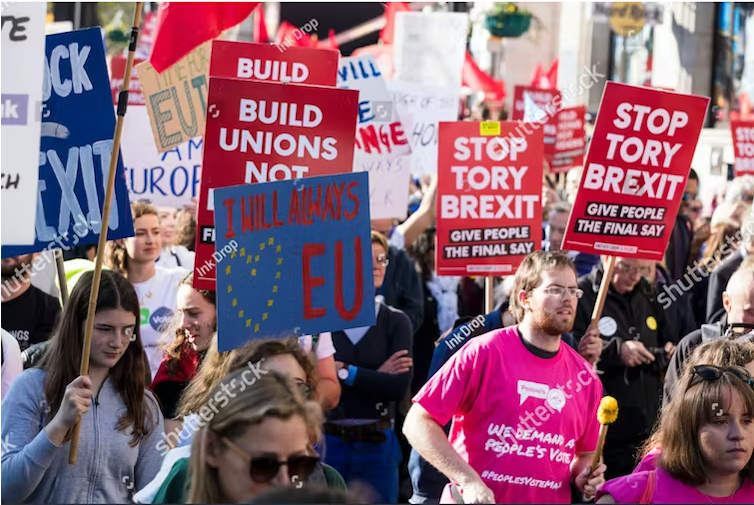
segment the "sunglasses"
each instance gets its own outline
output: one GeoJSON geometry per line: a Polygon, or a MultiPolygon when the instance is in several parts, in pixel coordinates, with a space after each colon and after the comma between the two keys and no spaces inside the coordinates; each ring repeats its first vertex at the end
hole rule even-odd
{"type": "Polygon", "coordinates": [[[750,386],[754,386],[754,383],[748,370],[740,366],[732,366],[725,368],[712,365],[697,365],[693,368],[695,376],[699,376],[703,380],[709,382],[720,379],[725,373],[729,373],[735,376],[750,386]]]}
{"type": "Polygon", "coordinates": [[[250,465],[249,473],[252,480],[258,484],[268,484],[279,474],[281,466],[287,466],[289,475],[293,481],[295,476],[297,481],[306,481],[311,476],[320,460],[318,457],[306,455],[293,456],[284,461],[280,461],[273,457],[267,456],[253,457],[225,437],[221,437],[223,442],[240,457],[250,465]]]}

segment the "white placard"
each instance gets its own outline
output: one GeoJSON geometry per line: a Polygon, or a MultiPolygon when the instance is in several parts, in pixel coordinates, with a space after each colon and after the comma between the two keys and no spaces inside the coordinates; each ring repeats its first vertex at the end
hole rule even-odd
{"type": "Polygon", "coordinates": [[[462,71],[466,55],[469,18],[467,13],[439,13],[401,12],[396,14],[395,35],[393,54],[395,72],[393,78],[399,81],[460,90],[462,85],[462,71]]]}
{"type": "Polygon", "coordinates": [[[2,9],[2,118],[2,153],[1,157],[2,173],[0,180],[2,207],[2,230],[1,240],[3,245],[33,245],[35,241],[35,225],[38,197],[42,89],[45,63],[45,33],[46,3],[2,2],[2,9]]]}
{"type": "Polygon", "coordinates": [[[438,122],[443,121],[457,121],[459,108],[459,90],[447,89],[396,81],[387,81],[387,86],[400,117],[405,127],[412,151],[411,160],[411,173],[416,176],[437,173],[438,145],[438,122]]]}
{"type": "Polygon", "coordinates": [[[149,200],[155,205],[176,208],[181,208],[191,203],[192,198],[197,198],[200,186],[203,140],[200,136],[163,153],[157,151],[146,106],[129,105],[127,118],[124,122],[121,147],[130,201],[149,200]]]}
{"type": "Polygon", "coordinates": [[[374,219],[397,218],[403,219],[407,216],[408,196],[408,187],[411,170],[410,148],[407,131],[402,124],[379,68],[372,55],[353,58],[341,58],[338,75],[338,87],[344,89],[354,89],[359,91],[359,111],[357,119],[356,140],[353,172],[369,171],[370,208],[370,217],[374,219]]]}

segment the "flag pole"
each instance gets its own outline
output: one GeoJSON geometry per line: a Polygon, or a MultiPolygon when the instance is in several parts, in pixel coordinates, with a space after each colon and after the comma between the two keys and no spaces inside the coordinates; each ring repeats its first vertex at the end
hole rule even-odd
{"type": "MultiPolygon", "coordinates": [[[[89,375],[89,362],[94,322],[101,276],[103,258],[108,235],[109,219],[112,201],[124,119],[127,110],[130,81],[142,14],[143,2],[136,2],[126,67],[123,81],[118,98],[117,117],[104,204],[102,213],[101,232],[99,240],[86,321],[86,329],[82,352],[80,371],[80,376],[89,375]]],[[[81,424],[80,418],[74,426],[72,432],[69,456],[69,464],[75,465],[76,463],[81,424]]]]}

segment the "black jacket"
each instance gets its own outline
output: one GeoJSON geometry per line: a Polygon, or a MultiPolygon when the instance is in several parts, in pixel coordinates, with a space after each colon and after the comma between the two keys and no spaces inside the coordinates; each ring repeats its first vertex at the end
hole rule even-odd
{"type": "Polygon", "coordinates": [[[710,324],[715,322],[713,317],[719,310],[723,308],[722,298],[722,294],[725,290],[728,282],[734,273],[742,263],[744,258],[741,250],[738,250],[726,258],[712,273],[709,278],[709,287],[707,293],[707,306],[706,319],[710,324]]]}
{"type": "Polygon", "coordinates": [[[691,247],[694,235],[692,222],[686,216],[679,214],[676,218],[669,242],[665,257],[667,269],[673,283],[681,278],[686,272],[687,267],[690,265],[691,255],[691,247]]]}
{"type": "Polygon", "coordinates": [[[420,278],[413,261],[404,250],[391,246],[389,247],[388,258],[389,262],[382,285],[375,294],[384,296],[384,303],[402,311],[408,316],[412,325],[412,332],[417,332],[422,325],[424,317],[424,295],[420,278]]]}
{"type": "MultiPolygon", "coordinates": [[[[602,373],[601,378],[607,395],[615,397],[620,407],[620,415],[608,432],[608,439],[615,441],[633,441],[642,439],[650,433],[658,415],[662,392],[661,373],[667,366],[663,347],[667,341],[677,342],[663,311],[654,297],[654,292],[648,281],[642,278],[632,292],[625,295],[618,294],[611,285],[606,299],[601,318],[611,318],[614,331],[610,334],[602,333],[603,349],[598,366],[602,373]],[[648,350],[656,349],[656,361],[649,365],[627,368],[621,358],[620,351],[623,342],[629,339],[641,341],[648,350]]],[[[580,279],[579,286],[585,293],[579,301],[573,331],[578,342],[585,333],[591,322],[592,314],[604,269],[600,266],[595,268],[591,274],[580,279]]]]}

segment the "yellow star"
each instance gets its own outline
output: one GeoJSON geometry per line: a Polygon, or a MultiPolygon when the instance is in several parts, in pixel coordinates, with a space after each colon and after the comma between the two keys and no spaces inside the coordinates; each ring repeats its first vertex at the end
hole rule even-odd
{"type": "Polygon", "coordinates": [[[281,273],[279,272],[277,272],[275,277],[276,279],[280,279],[281,275],[281,273]]]}
{"type": "Polygon", "coordinates": [[[247,328],[251,326],[251,319],[247,319],[246,322],[246,326],[247,328]]]}
{"type": "Polygon", "coordinates": [[[258,332],[259,330],[259,323],[256,323],[255,326],[255,332],[258,332]]]}
{"type": "Polygon", "coordinates": [[[263,316],[263,320],[266,320],[268,317],[268,313],[264,313],[263,316]]]}
{"type": "Polygon", "coordinates": [[[272,306],[274,301],[272,300],[274,299],[269,299],[268,302],[268,306],[272,306]]]}
{"type": "Polygon", "coordinates": [[[251,271],[251,275],[254,276],[256,276],[256,269],[252,269],[251,271]]]}
{"type": "Polygon", "coordinates": [[[283,261],[283,258],[278,258],[277,263],[277,265],[282,265],[283,261]]]}
{"type": "Polygon", "coordinates": [[[235,307],[237,306],[237,299],[235,298],[233,298],[232,302],[232,306],[235,307]]]}
{"type": "Polygon", "coordinates": [[[252,260],[252,256],[250,254],[247,258],[246,264],[250,264],[252,260]]]}
{"type": "Polygon", "coordinates": [[[238,317],[241,318],[243,318],[243,315],[244,311],[242,310],[241,309],[238,313],[238,317]]]}
{"type": "Polygon", "coordinates": [[[245,254],[245,248],[241,248],[240,250],[240,254],[241,256],[245,256],[246,252],[245,254]]]}
{"type": "Polygon", "coordinates": [[[277,293],[278,291],[278,287],[279,286],[275,285],[272,290],[273,293],[277,293]]]}
{"type": "Polygon", "coordinates": [[[236,252],[234,249],[231,253],[231,258],[235,258],[236,256],[236,252]]]}
{"type": "Polygon", "coordinates": [[[226,268],[226,275],[229,275],[231,272],[231,265],[228,265],[226,268]]]}
{"type": "Polygon", "coordinates": [[[279,252],[277,253],[281,252],[281,245],[278,245],[276,248],[276,252],[279,252]]]}
{"type": "Polygon", "coordinates": [[[232,285],[228,285],[227,292],[230,293],[232,292],[232,285]]]}
{"type": "Polygon", "coordinates": [[[274,243],[274,238],[270,238],[268,241],[269,246],[270,245],[273,245],[274,243]]]}
{"type": "Polygon", "coordinates": [[[265,243],[261,243],[260,246],[260,250],[264,250],[265,248],[265,243]]]}

